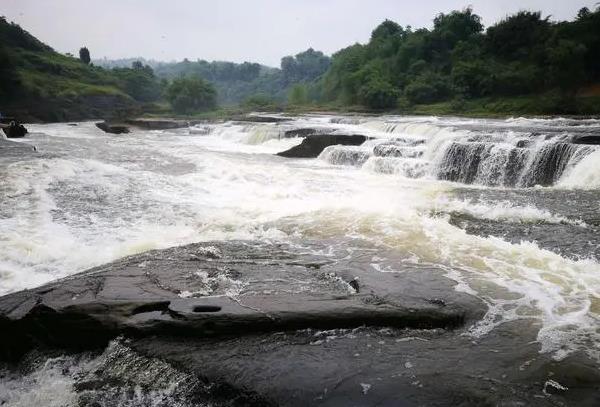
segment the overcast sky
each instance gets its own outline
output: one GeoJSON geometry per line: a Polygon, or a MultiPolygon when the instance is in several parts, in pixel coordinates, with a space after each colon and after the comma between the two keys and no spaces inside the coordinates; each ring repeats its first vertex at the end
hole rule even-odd
{"type": "Polygon", "coordinates": [[[90,49],[93,58],[142,57],[161,60],[199,59],[258,62],[277,67],[282,56],[294,54],[311,47],[329,54],[353,43],[367,41],[373,28],[386,18],[415,28],[431,27],[434,15],[471,5],[487,27],[508,14],[524,9],[540,11],[556,20],[572,19],[583,5],[592,8],[598,0],[309,0],[57,0],[0,0],[0,14],[16,22],[58,51],[76,53],[84,45],[90,49]]]}

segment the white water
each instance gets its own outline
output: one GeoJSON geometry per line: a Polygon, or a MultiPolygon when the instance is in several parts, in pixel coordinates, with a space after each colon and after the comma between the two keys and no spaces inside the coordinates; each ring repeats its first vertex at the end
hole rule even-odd
{"type": "MultiPolygon", "coordinates": [[[[376,137],[361,147],[330,147],[319,159],[291,160],[272,155],[299,143],[301,139],[285,139],[277,125],[212,125],[210,130],[136,131],[126,136],[108,136],[87,122],[74,127],[63,124],[30,126],[30,136],[22,142],[37,145],[39,156],[8,164],[0,162],[2,205],[0,212],[0,294],[31,287],[125,256],[147,250],[199,241],[229,239],[254,239],[297,243],[305,239],[358,238],[397,249],[405,255],[405,263],[431,264],[459,283],[458,288],[474,293],[488,303],[491,309],[484,321],[471,329],[472,335],[483,335],[503,321],[529,317],[541,325],[539,338],[544,350],[560,357],[580,348],[597,357],[600,351],[600,264],[594,259],[572,260],[528,242],[513,245],[500,238],[473,236],[450,224],[445,213],[456,212],[477,218],[516,223],[566,224],[584,228],[586,222],[565,217],[546,208],[495,201],[473,202],[452,196],[456,184],[436,180],[433,174],[450,142],[483,133],[472,126],[503,129],[493,137],[506,136],[511,144],[523,138],[523,126],[531,125],[556,130],[563,122],[486,121],[430,118],[334,119],[327,117],[304,117],[283,128],[331,126],[331,130],[376,137]],[[402,148],[422,151],[413,157],[373,157],[373,146],[392,140],[402,140],[402,148]],[[344,149],[349,152],[363,151],[371,156],[353,167],[344,157],[344,149]]],[[[568,167],[556,188],[596,187],[600,174],[596,151],[568,167]]]]}

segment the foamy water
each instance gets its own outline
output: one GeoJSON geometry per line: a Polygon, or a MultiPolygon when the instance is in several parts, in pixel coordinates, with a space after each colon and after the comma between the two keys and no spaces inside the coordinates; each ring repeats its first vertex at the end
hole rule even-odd
{"type": "MultiPolygon", "coordinates": [[[[0,294],[28,288],[137,252],[200,241],[230,239],[251,239],[300,244],[303,239],[361,239],[399,251],[407,264],[432,264],[458,283],[457,288],[478,295],[491,309],[483,321],[470,329],[472,336],[484,335],[503,321],[525,318],[539,324],[542,349],[560,358],[579,348],[596,357],[600,354],[600,265],[595,257],[584,252],[577,258],[566,257],[524,237],[521,243],[510,243],[501,236],[481,236],[469,234],[449,221],[451,213],[481,221],[587,229],[597,220],[564,212],[554,201],[516,203],[508,199],[474,200],[454,195],[456,190],[466,186],[439,176],[446,173],[452,146],[473,143],[497,143],[492,146],[478,148],[483,164],[468,174],[479,194],[503,185],[494,180],[511,176],[507,158],[521,140],[532,139],[529,156],[522,161],[518,176],[533,179],[537,166],[543,167],[546,150],[570,135],[573,122],[525,120],[489,121],[457,119],[387,117],[378,119],[317,116],[299,118],[289,124],[222,124],[169,131],[138,131],[122,136],[107,135],[90,123],[28,126],[31,134],[21,142],[37,145],[38,153],[21,161],[6,163],[0,158],[0,294]],[[285,129],[308,127],[373,137],[361,147],[330,147],[317,159],[288,160],[274,155],[299,143],[300,138],[285,138],[285,129]],[[542,139],[529,133],[545,131],[552,137],[542,139]],[[393,142],[393,149],[376,147],[393,142]]],[[[557,183],[545,187],[559,203],[562,190],[597,189],[600,170],[597,149],[565,151],[557,183]]],[[[590,208],[600,210],[600,203],[588,199],[590,208]]],[[[597,122],[583,122],[585,128],[600,126],[597,122]]]]}

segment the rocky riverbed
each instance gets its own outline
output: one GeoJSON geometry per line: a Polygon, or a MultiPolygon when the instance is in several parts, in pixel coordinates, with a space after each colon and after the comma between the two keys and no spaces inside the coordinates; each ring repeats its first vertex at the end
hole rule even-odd
{"type": "Polygon", "coordinates": [[[315,115],[200,124],[154,131],[132,124],[129,133],[114,135],[102,131],[93,123],[29,125],[30,134],[18,142],[0,141],[0,332],[0,404],[15,406],[47,405],[72,406],[210,406],[487,405],[594,406],[599,404],[598,277],[598,147],[592,143],[598,122],[569,120],[480,120],[394,117],[372,118],[315,115]],[[305,158],[277,153],[311,150],[305,158]]]}

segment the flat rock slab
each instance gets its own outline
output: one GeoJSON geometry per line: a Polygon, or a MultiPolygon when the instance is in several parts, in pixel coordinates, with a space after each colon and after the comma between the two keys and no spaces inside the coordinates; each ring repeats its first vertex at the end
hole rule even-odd
{"type": "MultiPolygon", "coordinates": [[[[0,375],[19,376],[60,359],[51,359],[68,351],[76,363],[91,352],[95,359],[72,378],[80,405],[114,405],[129,394],[161,394],[167,386],[169,394],[162,405],[263,406],[340,406],[569,405],[598,406],[600,375],[594,363],[579,353],[558,362],[541,353],[536,339],[537,329],[528,319],[505,324],[480,338],[468,332],[488,309],[478,298],[456,291],[441,269],[402,262],[405,257],[391,248],[303,241],[301,246],[245,241],[199,243],[132,256],[35,289],[0,297],[0,331],[0,354],[2,360],[21,360],[18,365],[0,364],[0,375]],[[383,268],[398,270],[389,274],[376,271],[371,264],[375,254],[386,261],[383,268]]],[[[69,367],[64,375],[77,369],[69,367]]]]}
{"type": "Polygon", "coordinates": [[[139,119],[131,119],[125,120],[125,123],[145,130],[167,130],[171,129],[186,128],[198,124],[202,123],[205,121],[197,120],[187,120],[167,119],[169,118],[161,119],[151,119],[141,118],[139,119]]]}
{"type": "Polygon", "coordinates": [[[107,133],[116,134],[125,134],[130,132],[129,128],[124,124],[120,123],[98,122],[100,123],[96,123],[96,126],[103,131],[107,133]]]}
{"type": "Polygon", "coordinates": [[[422,328],[457,328],[468,320],[483,316],[484,306],[472,297],[454,291],[451,282],[442,277],[438,270],[408,270],[401,274],[375,272],[366,264],[357,267],[358,262],[297,252],[286,246],[247,242],[212,242],[150,252],[126,258],[35,289],[11,294],[0,299],[0,327],[15,334],[0,337],[1,353],[10,360],[40,343],[78,349],[103,345],[109,340],[121,334],[142,336],[167,333],[195,337],[245,334],[307,328],[351,328],[365,325],[422,328]]]}

